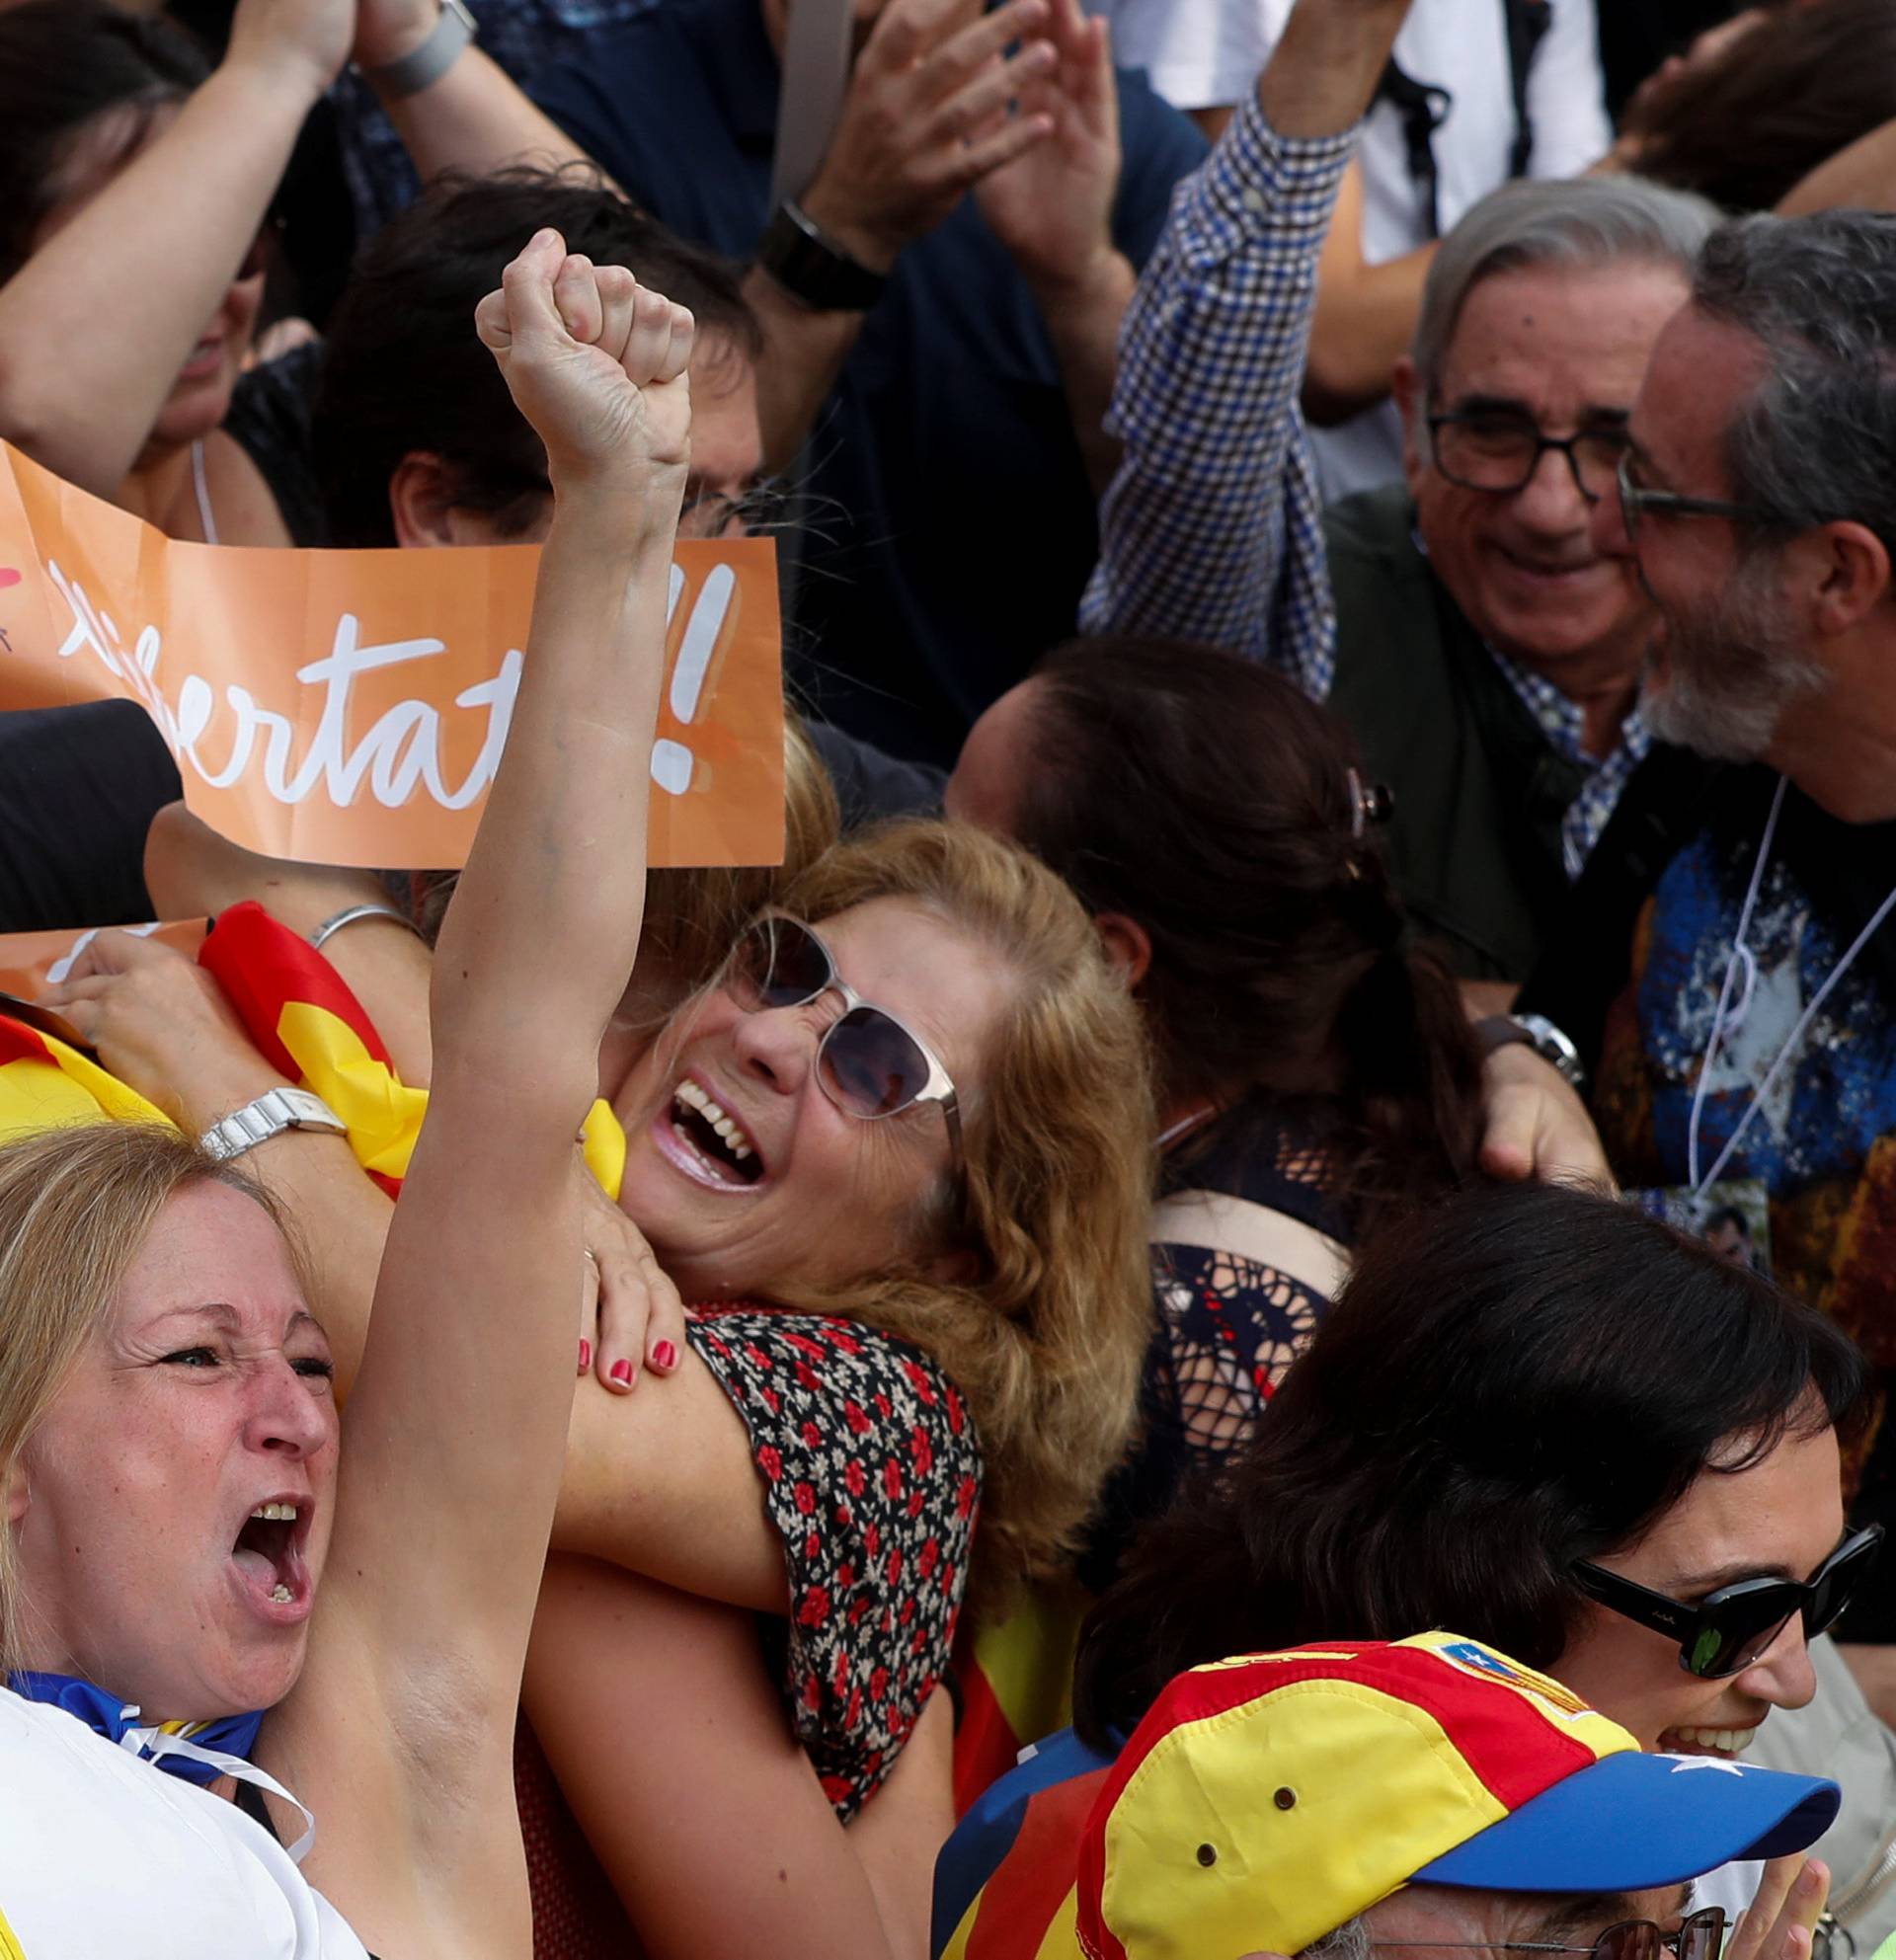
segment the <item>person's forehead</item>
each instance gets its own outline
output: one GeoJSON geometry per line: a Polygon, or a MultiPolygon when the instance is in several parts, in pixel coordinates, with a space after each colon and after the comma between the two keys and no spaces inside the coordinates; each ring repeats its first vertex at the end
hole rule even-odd
{"type": "Polygon", "coordinates": [[[1634,452],[1647,473],[1669,489],[1712,495],[1728,487],[1724,437],[1740,402],[1763,378],[1769,355],[1752,336],[1687,306],[1666,323],[1658,339],[1628,426],[1634,452]]]}
{"type": "Polygon", "coordinates": [[[115,1298],[110,1332],[117,1337],[137,1339],[175,1329],[183,1333],[194,1323],[242,1335],[276,1337],[306,1309],[288,1246],[269,1214],[245,1192],[207,1181],[175,1195],[165,1204],[127,1269],[115,1298]]]}
{"type": "Polygon", "coordinates": [[[1686,280],[1676,268],[1639,261],[1602,266],[1533,266],[1496,274],[1478,281],[1465,296],[1445,353],[1437,392],[1446,406],[1471,395],[1517,401],[1543,416],[1601,411],[1623,413],[1632,406],[1660,329],[1686,298],[1686,280]]]}

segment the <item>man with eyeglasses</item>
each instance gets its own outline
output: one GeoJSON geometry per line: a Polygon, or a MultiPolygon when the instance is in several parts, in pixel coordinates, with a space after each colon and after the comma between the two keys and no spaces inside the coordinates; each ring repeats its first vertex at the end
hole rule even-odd
{"type": "Polygon", "coordinates": [[[1129,313],[1109,429],[1124,437],[1124,461],[1103,506],[1103,554],[1081,617],[1088,630],[1157,632],[1206,641],[1270,662],[1343,714],[1374,777],[1394,790],[1390,850],[1404,898],[1464,980],[1518,984],[1594,855],[1622,856],[1646,810],[1669,808],[1700,774],[1685,757],[1656,757],[1634,704],[1651,612],[1635,577],[1592,543],[1591,513],[1613,492],[1628,413],[1657,331],[1686,296],[1689,263],[1716,216],[1702,201],[1622,178],[1513,185],[1477,204],[1443,240],[1432,268],[1413,349],[1393,376],[1406,432],[1406,484],[1320,509],[1298,396],[1310,330],[1316,262],[1362,116],[1405,11],[1402,0],[1303,0],[1264,74],[1209,162],[1180,195],[1129,313]]]}
{"type": "MultiPolygon", "coordinates": [[[[1701,251],[1689,300],[1664,327],[1633,406],[1615,495],[1594,507],[1595,545],[1636,576],[1658,618],[1642,713],[1658,735],[1734,765],[1655,860],[1653,883],[1612,904],[1578,904],[1523,997],[1598,1054],[1595,1111],[1620,1179],[1708,1223],[1733,1204],[1755,1222],[1754,1256],[1857,1338],[1889,1386],[1896,1373],[1896,218],[1838,211],[1817,217],[1745,219],[1720,228],[1701,251]]],[[[1885,1424],[1854,1510],[1858,1519],[1896,1516],[1896,1437],[1885,1424]]],[[[1847,1636],[1857,1643],[1896,1640],[1896,1593],[1885,1574],[1875,1599],[1854,1611],[1847,1636]]],[[[1870,1656],[1851,1650],[1885,1719],[1896,1709],[1896,1650],[1870,1656]]]]}
{"type": "Polygon", "coordinates": [[[1034,1807],[1042,1789],[1082,1799],[1076,1881],[1040,1953],[1054,1952],[1064,1923],[1089,1960],[1369,1960],[1374,1953],[1540,1953],[1633,1960],[1807,1960],[1829,1874],[1798,1855],[1834,1819],[1840,1798],[1834,1783],[1702,1757],[1655,1756],[1558,1683],[1471,1639],[1439,1631],[1385,1644],[1346,1641],[1237,1658],[1190,1670],[1167,1685],[1110,1767],[1084,1786],[1039,1783],[1033,1755],[971,1810],[936,1864],[934,1952],[942,1960],[1032,1950],[1000,1930],[1007,1901],[979,1886],[991,1839],[1049,1829],[1034,1807]],[[1752,1911],[1728,1938],[1721,1909],[1693,1910],[1691,1881],[1734,1859],[1774,1858],[1752,1911]]]}

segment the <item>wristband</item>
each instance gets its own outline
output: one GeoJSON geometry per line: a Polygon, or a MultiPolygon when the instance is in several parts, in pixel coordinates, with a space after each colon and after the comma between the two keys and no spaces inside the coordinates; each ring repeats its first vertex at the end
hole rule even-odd
{"type": "Polygon", "coordinates": [[[863,266],[827,235],[795,200],[786,198],[778,207],[758,246],[758,265],[794,299],[812,311],[867,311],[887,286],[887,277],[863,266]]]}
{"type": "Polygon", "coordinates": [[[400,60],[359,71],[384,100],[400,100],[420,93],[439,79],[477,37],[477,25],[464,0],[441,0],[441,13],[434,29],[423,42],[400,60]]]}

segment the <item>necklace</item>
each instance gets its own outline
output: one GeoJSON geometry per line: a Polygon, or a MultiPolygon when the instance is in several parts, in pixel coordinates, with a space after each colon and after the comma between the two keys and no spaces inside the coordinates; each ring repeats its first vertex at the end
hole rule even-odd
{"type": "Polygon", "coordinates": [[[1750,1124],[1800,1046],[1818,1012],[1861,951],[1896,906],[1896,887],[1891,890],[1811,997],[1740,1114],[1739,1122],[1703,1178],[1699,1177],[1699,1131],[1707,1088],[1728,1025],[1734,1030],[1744,1019],[1755,989],[1757,966],[1747,937],[1786,793],[1787,779],[1779,776],[1743,905],[1715,1011],[1711,1033],[1693,1098],[1688,1125],[1688,1182],[1694,1199],[1717,1182],[1750,1124]],[[1744,975],[1744,993],[1736,1010],[1727,1012],[1731,994],[1741,970],[1744,975]]]}

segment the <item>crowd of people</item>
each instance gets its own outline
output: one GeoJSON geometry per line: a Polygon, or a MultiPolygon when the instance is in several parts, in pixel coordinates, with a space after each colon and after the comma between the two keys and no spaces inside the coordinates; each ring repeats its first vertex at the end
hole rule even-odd
{"type": "Polygon", "coordinates": [[[1572,0],[0,0],[0,443],[240,580],[247,553],[538,547],[518,695],[465,864],[265,858],[194,813],[197,757],[136,701],[0,705],[0,934],[71,933],[36,998],[0,1001],[0,1955],[861,1960],[1343,1960],[1460,1948],[1675,1960],[1864,1960],[1896,1935],[1896,1586],[1876,1561],[1896,1496],[1896,6],[1885,0],[1653,5],[1631,29],[1572,0]],[[783,855],[767,866],[647,863],[678,539],[773,538],[783,603],[783,855]],[[94,1087],[81,1122],[7,1099],[48,1032],[94,1087]],[[329,1072],[254,1002],[272,989],[339,1013],[348,1051],[329,1072]],[[364,1069],[401,1144],[360,1129],[364,1069]],[[127,926],[208,920],[198,950],[127,926]],[[833,29],[835,103],[810,63],[833,29]]]}

